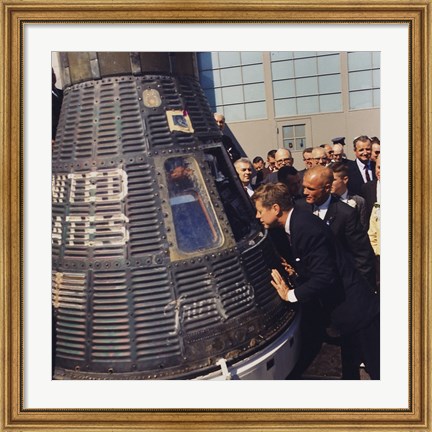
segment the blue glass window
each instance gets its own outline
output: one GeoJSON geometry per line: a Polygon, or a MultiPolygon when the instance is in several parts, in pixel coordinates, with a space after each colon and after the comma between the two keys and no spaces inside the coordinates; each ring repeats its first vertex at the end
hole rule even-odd
{"type": "Polygon", "coordinates": [[[171,208],[174,228],[176,237],[177,246],[180,251],[187,253],[192,253],[198,251],[217,247],[222,244],[223,238],[211,203],[208,196],[197,162],[190,156],[171,157],[165,161],[164,166],[167,181],[169,196],[169,203],[171,208]]]}

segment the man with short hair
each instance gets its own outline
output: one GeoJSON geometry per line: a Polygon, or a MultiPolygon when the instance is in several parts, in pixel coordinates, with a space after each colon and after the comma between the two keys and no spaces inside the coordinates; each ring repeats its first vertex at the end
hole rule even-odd
{"type": "Polygon", "coordinates": [[[253,195],[254,191],[251,183],[252,175],[252,165],[249,159],[243,157],[238,159],[234,162],[234,166],[241,182],[243,186],[249,197],[253,195]]]}
{"type": "Polygon", "coordinates": [[[302,186],[303,178],[305,171],[313,166],[312,153],[313,147],[309,147],[304,149],[302,154],[304,163],[306,167],[298,172],[299,176],[300,188],[300,194],[301,196],[303,191],[302,186]]]}
{"type": "Polygon", "coordinates": [[[333,149],[333,161],[336,162],[345,162],[347,161],[343,146],[341,144],[337,143],[338,144],[334,144],[333,149]]]}
{"type": "Polygon", "coordinates": [[[257,171],[261,171],[264,167],[265,166],[263,158],[259,156],[256,156],[253,160],[252,162],[255,170],[257,171]]]}
{"type": "Polygon", "coordinates": [[[364,277],[369,282],[371,289],[375,290],[376,279],[375,258],[367,233],[361,224],[357,211],[352,207],[340,201],[340,199],[331,195],[331,189],[334,178],[332,170],[328,167],[316,166],[306,171],[303,181],[303,185],[305,198],[296,201],[296,206],[313,213],[322,219],[330,228],[345,250],[351,257],[357,269],[364,277]]]}
{"type": "Polygon", "coordinates": [[[269,175],[274,172],[277,171],[276,164],[275,156],[277,149],[272,149],[274,150],[270,150],[267,154],[267,163],[265,167],[263,169],[263,180],[265,180],[268,176],[269,175]]]}
{"type": "Polygon", "coordinates": [[[305,163],[305,169],[308,169],[312,167],[313,166],[312,157],[312,152],[313,148],[311,147],[309,147],[304,149],[302,154],[304,163],[305,163]]]}
{"type": "Polygon", "coordinates": [[[348,188],[352,194],[362,195],[362,185],[375,179],[376,178],[375,171],[375,163],[370,160],[371,159],[372,145],[369,137],[362,135],[363,136],[356,137],[353,142],[356,160],[347,162],[349,170],[348,175],[349,177],[348,188]]]}
{"type": "Polygon", "coordinates": [[[276,170],[271,173],[264,179],[263,183],[278,183],[278,176],[277,174],[278,170],[285,166],[293,166],[293,158],[290,150],[283,148],[276,150],[275,154],[276,166],[276,170]]]}
{"type": "Polygon", "coordinates": [[[377,159],[380,154],[380,143],[374,142],[372,144],[371,161],[376,162],[377,159]]]}
{"type": "Polygon", "coordinates": [[[254,188],[258,186],[263,182],[264,178],[264,172],[265,164],[263,158],[259,156],[256,156],[252,161],[255,172],[252,178],[251,183],[252,183],[254,188]]]}
{"type": "Polygon", "coordinates": [[[276,164],[277,169],[279,169],[283,167],[284,166],[292,166],[293,164],[293,158],[290,150],[283,148],[281,148],[277,150],[275,154],[276,164]]]}
{"type": "Polygon", "coordinates": [[[328,161],[330,162],[333,161],[333,157],[334,151],[332,147],[328,144],[323,144],[319,146],[324,149],[326,153],[328,161]]]}
{"type": "Polygon", "coordinates": [[[331,193],[334,195],[338,196],[341,201],[346,203],[352,207],[356,209],[359,215],[360,221],[365,230],[367,230],[368,223],[367,220],[367,215],[365,199],[359,195],[355,195],[351,194],[347,187],[349,179],[348,174],[348,169],[345,163],[341,162],[335,162],[329,167],[333,170],[334,179],[332,184],[331,193]]]}
{"type": "MultiPolygon", "coordinates": [[[[350,264],[328,227],[316,217],[293,206],[287,186],[278,183],[262,185],[258,188],[253,196],[258,218],[265,228],[274,229],[284,229],[291,243],[287,243],[284,255],[292,260],[290,264],[295,270],[297,277],[290,288],[276,268],[272,270],[273,285],[283,300],[302,304],[307,306],[316,302],[322,305],[341,334],[342,379],[360,379],[359,366],[363,361],[372,380],[380,379],[379,297],[370,291],[366,282],[350,264]]],[[[308,326],[302,325],[303,336],[307,334],[308,326]]],[[[315,324],[314,317],[309,315],[310,323],[315,324]]],[[[308,338],[303,340],[302,347],[309,342],[308,338]]],[[[315,330],[320,330],[318,324],[315,330]]],[[[314,336],[309,330],[309,336],[314,336]]]]}
{"type": "Polygon", "coordinates": [[[276,162],[275,155],[277,151],[277,149],[271,149],[267,154],[267,166],[266,168],[271,172],[273,172],[277,170],[276,166],[276,162]]]}
{"type": "Polygon", "coordinates": [[[327,166],[329,162],[325,149],[321,147],[314,147],[312,151],[312,160],[313,166],[321,165],[322,166],[327,166]]]}

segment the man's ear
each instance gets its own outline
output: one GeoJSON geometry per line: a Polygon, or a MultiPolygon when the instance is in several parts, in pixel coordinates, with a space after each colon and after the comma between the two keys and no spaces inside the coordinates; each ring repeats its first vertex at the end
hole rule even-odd
{"type": "Polygon", "coordinates": [[[282,215],[282,211],[280,205],[276,203],[272,205],[272,209],[277,216],[278,217],[280,217],[282,215]]]}

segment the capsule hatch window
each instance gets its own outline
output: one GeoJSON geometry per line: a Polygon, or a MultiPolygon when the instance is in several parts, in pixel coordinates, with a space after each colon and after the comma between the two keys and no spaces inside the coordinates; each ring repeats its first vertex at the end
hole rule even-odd
{"type": "Polygon", "coordinates": [[[206,188],[197,163],[192,157],[175,157],[165,160],[164,167],[167,181],[170,204],[178,249],[186,253],[192,253],[201,250],[219,247],[223,241],[223,237],[212,206],[208,196],[206,188]]]}

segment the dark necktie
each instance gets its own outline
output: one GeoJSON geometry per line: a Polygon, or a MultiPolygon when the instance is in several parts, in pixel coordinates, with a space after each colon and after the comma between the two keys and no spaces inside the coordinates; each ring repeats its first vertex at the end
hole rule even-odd
{"type": "Polygon", "coordinates": [[[364,165],[366,180],[366,182],[370,182],[371,180],[369,173],[368,166],[369,165],[364,165]]]}

